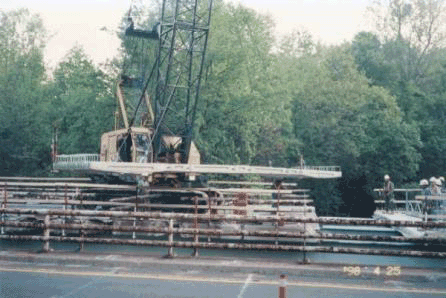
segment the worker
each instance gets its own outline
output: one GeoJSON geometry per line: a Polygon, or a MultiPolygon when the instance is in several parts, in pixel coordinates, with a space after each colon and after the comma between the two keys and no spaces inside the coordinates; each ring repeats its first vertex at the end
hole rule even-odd
{"type": "Polygon", "coordinates": [[[390,210],[394,211],[394,185],[392,181],[390,180],[390,176],[386,174],[384,177],[383,196],[383,198],[385,202],[385,209],[388,213],[389,211],[390,210]]]}
{"type": "Polygon", "coordinates": [[[273,207],[277,207],[278,203],[277,201],[280,200],[280,190],[283,189],[283,181],[282,179],[278,179],[274,181],[273,188],[273,189],[277,191],[272,193],[273,207]]]}
{"type": "Polygon", "coordinates": [[[423,178],[420,182],[421,192],[421,194],[425,196],[429,196],[431,193],[429,188],[429,184],[428,180],[424,179],[423,178]]]}
{"type": "MultiPolygon", "coordinates": [[[[436,210],[437,214],[439,214],[441,206],[442,201],[441,200],[437,198],[438,199],[434,201],[434,209],[436,210]]],[[[438,191],[437,195],[441,196],[442,194],[442,182],[440,178],[438,178],[436,179],[436,183],[438,190],[438,191]]]]}
{"type": "Polygon", "coordinates": [[[421,193],[424,197],[423,206],[423,213],[427,213],[429,210],[430,206],[430,202],[428,199],[428,198],[431,194],[431,190],[429,186],[429,182],[427,179],[423,179],[420,181],[421,193]]]}
{"type": "Polygon", "coordinates": [[[439,189],[437,178],[433,177],[432,177],[429,179],[430,183],[430,189],[431,195],[436,195],[440,194],[440,187],[439,189]]]}
{"type": "Polygon", "coordinates": [[[446,193],[446,186],[445,179],[442,175],[440,178],[439,176],[439,179],[442,185],[441,188],[441,193],[446,193]]]}

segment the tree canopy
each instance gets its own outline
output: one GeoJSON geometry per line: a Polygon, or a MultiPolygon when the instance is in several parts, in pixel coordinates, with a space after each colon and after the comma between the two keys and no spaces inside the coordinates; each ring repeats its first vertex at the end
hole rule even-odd
{"type": "MultiPolygon", "coordinates": [[[[205,163],[298,166],[303,158],[306,165],[338,165],[342,167],[343,179],[329,181],[301,181],[302,185],[312,188],[318,214],[370,216],[374,209],[372,189],[381,186],[383,174],[389,174],[397,185],[427,177],[443,175],[446,164],[446,137],[444,133],[446,122],[446,53],[444,41],[445,7],[442,0],[378,1],[370,7],[378,26],[374,32],[358,32],[353,40],[337,46],[319,45],[305,29],[297,29],[287,36],[276,37],[273,19],[246,7],[216,0],[214,9],[195,129],[196,141],[205,163]]],[[[27,10],[0,12],[0,126],[2,175],[41,175],[50,171],[51,127],[58,127],[60,135],[60,150],[64,153],[98,153],[101,133],[112,129],[115,100],[113,94],[118,72],[100,70],[88,57],[81,46],[75,46],[49,76],[44,61],[43,50],[47,41],[47,34],[39,16],[30,14],[27,10]]],[[[147,72],[153,62],[155,44],[136,54],[135,42],[123,38],[122,55],[115,60],[117,69],[137,60],[147,72]]],[[[158,13],[151,8],[150,19],[143,19],[147,13],[137,12],[141,26],[153,27],[158,13]]]]}

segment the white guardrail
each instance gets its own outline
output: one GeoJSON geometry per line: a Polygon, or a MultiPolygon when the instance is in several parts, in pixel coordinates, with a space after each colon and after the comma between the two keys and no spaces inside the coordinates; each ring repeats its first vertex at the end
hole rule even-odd
{"type": "Polygon", "coordinates": [[[55,160],[53,164],[53,170],[83,170],[88,169],[91,162],[97,162],[101,159],[99,154],[72,154],[70,155],[57,155],[55,160]]]}
{"type": "Polygon", "coordinates": [[[290,168],[282,168],[255,166],[239,165],[218,165],[204,164],[196,165],[180,164],[158,163],[138,163],[116,162],[99,162],[99,155],[95,154],[76,154],[72,155],[58,155],[53,165],[54,170],[89,170],[99,172],[108,172],[122,174],[146,175],[149,173],[175,172],[180,173],[226,174],[257,174],[267,176],[283,176],[305,178],[303,177],[314,178],[338,178],[342,176],[341,170],[339,166],[309,166],[290,168]]]}

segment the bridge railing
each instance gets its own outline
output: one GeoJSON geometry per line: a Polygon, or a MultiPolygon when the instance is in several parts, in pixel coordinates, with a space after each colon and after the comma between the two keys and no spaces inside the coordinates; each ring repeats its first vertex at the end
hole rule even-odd
{"type": "Polygon", "coordinates": [[[299,166],[301,167],[296,167],[297,169],[310,170],[320,171],[335,172],[339,172],[341,171],[341,167],[339,166],[299,166]]]}
{"type": "Polygon", "coordinates": [[[53,170],[77,170],[88,169],[89,163],[93,162],[97,162],[101,159],[99,154],[71,154],[69,155],[57,155],[53,164],[53,170]]]}
{"type": "MultiPolygon", "coordinates": [[[[394,202],[397,211],[405,212],[409,215],[420,217],[423,215],[423,209],[421,203],[415,199],[416,195],[420,194],[421,189],[417,189],[395,188],[394,191],[395,200],[394,202]]],[[[383,199],[383,188],[377,188],[373,190],[377,194],[377,198],[375,201],[380,209],[384,207],[385,202],[383,199]]]]}
{"type": "Polygon", "coordinates": [[[94,170],[98,171],[133,174],[138,175],[143,174],[171,172],[194,174],[196,173],[209,174],[256,174],[264,176],[293,177],[332,178],[338,178],[343,175],[339,166],[305,166],[294,168],[280,168],[259,166],[239,165],[227,165],[205,164],[194,165],[182,164],[158,163],[123,163],[105,162],[98,164],[90,164],[101,160],[99,154],[74,154],[72,155],[60,155],[56,156],[53,166],[53,171],[64,170],[72,171],[81,170],[94,170]]]}
{"type": "MultiPolygon", "coordinates": [[[[436,196],[421,196],[421,189],[404,189],[394,189],[394,191],[396,210],[407,214],[413,216],[426,219],[431,218],[443,219],[446,214],[446,193],[436,196]]],[[[377,193],[378,199],[374,201],[383,209],[385,202],[382,198],[383,196],[383,189],[379,188],[373,190],[377,193]]]]}
{"type": "Polygon", "coordinates": [[[445,247],[446,237],[415,237],[337,234],[323,233],[306,233],[305,226],[311,224],[335,225],[388,226],[403,226],[427,229],[437,228],[446,229],[446,222],[403,221],[350,218],[323,218],[276,214],[268,216],[262,215],[207,214],[198,213],[198,207],[193,214],[181,213],[112,211],[68,210],[56,209],[51,210],[0,208],[2,233],[0,239],[43,241],[43,251],[50,252],[50,242],[78,242],[81,250],[85,243],[96,243],[166,247],[168,256],[174,256],[174,248],[194,248],[194,255],[198,255],[198,249],[241,249],[303,252],[305,261],[305,253],[321,252],[336,253],[430,257],[446,258],[445,247]],[[426,250],[374,249],[348,247],[334,240],[356,241],[393,242],[397,248],[400,242],[408,242],[439,245],[439,251],[426,250]],[[225,224],[232,226],[238,224],[238,228],[230,229],[224,228],[225,224]],[[303,230],[292,228],[300,224],[303,230]],[[63,234],[59,231],[66,231],[70,235],[63,234]],[[21,229],[20,235],[14,231],[21,229]],[[249,225],[257,227],[246,229],[249,225]],[[158,224],[150,226],[149,222],[158,224]],[[158,235],[151,237],[147,234],[158,235]]]}

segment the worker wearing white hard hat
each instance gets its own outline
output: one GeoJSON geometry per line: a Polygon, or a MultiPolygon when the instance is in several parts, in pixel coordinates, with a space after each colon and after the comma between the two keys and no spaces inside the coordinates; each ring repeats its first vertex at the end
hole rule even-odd
{"type": "Polygon", "coordinates": [[[426,179],[422,179],[421,181],[420,179],[420,186],[428,186],[429,184],[429,183],[426,179]]]}
{"type": "Polygon", "coordinates": [[[437,178],[433,177],[432,177],[429,179],[430,183],[430,191],[431,195],[436,195],[440,194],[440,188],[438,184],[437,178]]]}
{"type": "MultiPolygon", "coordinates": [[[[443,205],[441,200],[435,200],[433,203],[433,207],[432,214],[441,214],[442,212],[441,210],[443,205]]],[[[444,180],[445,179],[442,177],[440,177],[436,179],[436,185],[438,189],[437,193],[435,194],[440,195],[443,193],[442,183],[444,180]]]]}
{"type": "Polygon", "coordinates": [[[442,176],[439,177],[439,178],[442,183],[441,189],[441,193],[446,193],[446,187],[445,178],[442,176]]]}
{"type": "Polygon", "coordinates": [[[427,179],[424,179],[420,180],[421,193],[423,196],[427,196],[431,195],[430,189],[429,187],[429,183],[427,179]]]}

